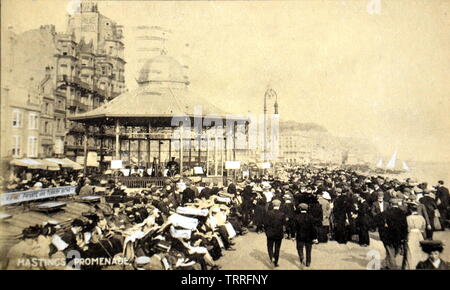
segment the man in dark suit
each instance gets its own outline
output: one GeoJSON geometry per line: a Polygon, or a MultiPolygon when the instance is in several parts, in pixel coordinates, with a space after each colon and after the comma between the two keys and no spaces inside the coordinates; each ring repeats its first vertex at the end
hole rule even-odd
{"type": "Polygon", "coordinates": [[[196,198],[195,191],[190,187],[190,183],[188,182],[186,182],[186,187],[182,193],[182,204],[190,203],[194,202],[195,198],[196,198]]]}
{"type": "MultiPolygon", "coordinates": [[[[380,238],[386,250],[386,258],[385,260],[387,269],[398,269],[396,258],[404,249],[408,233],[408,226],[405,212],[399,208],[399,203],[402,201],[398,199],[390,199],[391,206],[381,214],[380,221],[383,225],[380,224],[379,229],[380,238]]],[[[406,255],[403,255],[402,269],[406,266],[406,255]]]]}
{"type": "Polygon", "coordinates": [[[278,267],[278,261],[280,249],[284,233],[284,228],[286,217],[284,213],[280,209],[281,201],[277,199],[272,201],[273,207],[272,209],[268,210],[264,219],[264,227],[266,232],[268,253],[270,258],[271,262],[273,262],[275,267],[278,267]]]}
{"type": "Polygon", "coordinates": [[[425,189],[427,190],[424,190],[424,197],[423,197],[418,201],[422,204],[423,204],[427,213],[430,223],[427,227],[425,231],[426,235],[426,239],[431,240],[433,239],[433,233],[435,229],[434,222],[435,214],[435,210],[439,208],[438,207],[436,202],[434,198],[429,195],[431,195],[431,191],[429,189],[425,189]]]}
{"type": "Polygon", "coordinates": [[[384,200],[384,194],[382,191],[378,191],[377,194],[377,201],[373,202],[371,210],[372,216],[375,218],[384,211],[389,208],[389,203],[385,201],[384,200]]]}
{"type": "Polygon", "coordinates": [[[200,199],[204,198],[205,199],[209,199],[211,195],[211,188],[207,186],[203,188],[200,193],[199,196],[200,199]]]}
{"type": "Polygon", "coordinates": [[[250,216],[252,211],[254,207],[253,200],[254,202],[255,194],[253,193],[253,189],[251,185],[247,185],[242,192],[242,206],[241,204],[243,219],[243,223],[245,227],[248,227],[250,220],[250,216]]]}
{"type": "Polygon", "coordinates": [[[347,193],[343,193],[341,188],[337,188],[336,191],[337,196],[334,202],[333,214],[334,222],[334,236],[336,241],[341,244],[346,244],[348,240],[347,232],[350,218],[350,213],[349,200],[346,194],[347,193]]]}
{"type": "Polygon", "coordinates": [[[218,195],[218,193],[219,193],[221,189],[218,187],[218,183],[217,182],[213,182],[215,183],[212,183],[211,192],[210,190],[210,195],[218,195]]]}
{"type": "Polygon", "coordinates": [[[438,207],[440,214],[440,218],[442,227],[445,229],[446,225],[446,221],[448,216],[448,210],[450,203],[450,197],[449,190],[445,187],[444,186],[444,181],[440,180],[439,182],[438,180],[438,185],[436,187],[436,199],[438,207]]]}
{"type": "Polygon", "coordinates": [[[296,215],[295,220],[296,239],[296,243],[298,254],[300,259],[300,263],[306,265],[304,266],[309,267],[311,263],[311,258],[312,244],[317,241],[317,228],[315,223],[315,219],[308,211],[308,205],[302,202],[299,206],[300,212],[296,215]],[[304,258],[304,254],[303,250],[305,247],[306,253],[306,264],[304,258]]]}
{"type": "Polygon", "coordinates": [[[389,208],[389,203],[385,201],[384,200],[384,194],[382,191],[378,191],[377,194],[377,200],[372,203],[371,211],[372,221],[372,227],[375,228],[379,228],[379,227],[384,225],[382,220],[380,220],[381,214],[382,213],[389,208]]]}

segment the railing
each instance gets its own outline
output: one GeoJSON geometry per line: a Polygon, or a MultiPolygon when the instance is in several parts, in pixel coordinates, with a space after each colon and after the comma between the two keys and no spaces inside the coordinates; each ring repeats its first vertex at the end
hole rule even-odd
{"type": "Polygon", "coordinates": [[[72,77],[68,75],[62,74],[63,75],[58,75],[57,77],[57,81],[60,82],[62,82],[69,83],[73,81],[73,78],[72,77]]]}
{"type": "Polygon", "coordinates": [[[67,102],[67,107],[77,107],[81,110],[86,111],[89,109],[89,106],[85,104],[84,105],[81,101],[74,99],[68,99],[67,102]]]}
{"type": "MultiPolygon", "coordinates": [[[[120,176],[116,179],[124,185],[129,188],[146,188],[152,185],[160,186],[160,187],[164,185],[164,181],[167,177],[135,177],[120,176]]],[[[112,179],[113,181],[116,177],[109,175],[99,174],[101,175],[95,175],[94,178],[95,180],[99,181],[103,179],[108,180],[112,179]]]]}
{"type": "MultiPolygon", "coordinates": [[[[139,177],[125,176],[121,176],[116,179],[127,187],[130,188],[147,188],[151,185],[155,185],[159,187],[164,186],[164,180],[169,177],[139,177]]],[[[202,177],[202,181],[198,184],[203,187],[208,186],[212,182],[217,182],[219,186],[226,185],[226,177],[219,176],[217,177],[202,177]]],[[[114,176],[108,175],[100,174],[93,177],[97,181],[103,180],[101,179],[108,180],[115,180],[114,176]]]]}
{"type": "Polygon", "coordinates": [[[148,185],[155,185],[161,188],[164,184],[164,179],[166,178],[145,177],[119,177],[118,180],[123,184],[129,188],[146,188],[150,186],[148,185]]]}
{"type": "Polygon", "coordinates": [[[32,190],[16,192],[12,192],[4,193],[0,195],[0,206],[10,205],[24,202],[28,202],[45,199],[58,197],[65,196],[74,195],[76,187],[68,186],[62,186],[64,187],[47,188],[36,190],[32,190]]]}

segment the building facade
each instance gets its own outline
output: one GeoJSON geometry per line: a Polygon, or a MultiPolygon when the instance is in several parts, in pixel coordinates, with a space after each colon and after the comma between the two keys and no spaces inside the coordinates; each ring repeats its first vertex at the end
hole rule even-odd
{"type": "MultiPolygon", "coordinates": [[[[11,28],[2,37],[2,125],[2,136],[14,136],[11,138],[1,138],[1,158],[4,164],[13,158],[24,157],[32,157],[41,158],[66,156],[74,160],[83,154],[83,136],[84,130],[81,126],[67,120],[67,116],[88,111],[98,107],[125,91],[124,67],[125,63],[123,55],[124,47],[122,40],[122,27],[100,13],[95,3],[83,2],[79,13],[68,15],[67,30],[63,33],[56,33],[54,25],[46,25],[16,35],[11,28]]],[[[100,132],[92,131],[88,140],[89,150],[100,151],[100,132]]],[[[107,146],[111,142],[102,142],[107,146]]]]}
{"type": "Polygon", "coordinates": [[[378,154],[378,151],[374,145],[364,139],[340,137],[332,135],[324,128],[316,124],[310,123],[300,123],[288,121],[280,123],[280,136],[279,143],[280,161],[293,164],[332,164],[336,165],[345,164],[370,164],[378,154]]]}

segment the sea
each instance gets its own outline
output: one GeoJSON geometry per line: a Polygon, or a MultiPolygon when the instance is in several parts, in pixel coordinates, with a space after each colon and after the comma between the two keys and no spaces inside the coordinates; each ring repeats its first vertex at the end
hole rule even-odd
{"type": "Polygon", "coordinates": [[[439,180],[443,180],[446,187],[448,187],[450,180],[450,162],[412,162],[412,161],[408,163],[410,170],[406,172],[399,174],[387,174],[387,176],[398,179],[403,181],[407,178],[414,178],[418,183],[427,182],[430,187],[436,185],[439,180]]]}

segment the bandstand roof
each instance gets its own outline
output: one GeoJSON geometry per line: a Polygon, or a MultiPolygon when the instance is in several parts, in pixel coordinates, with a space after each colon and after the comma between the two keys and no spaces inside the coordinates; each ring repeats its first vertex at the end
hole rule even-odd
{"type": "Polygon", "coordinates": [[[171,57],[166,55],[162,50],[162,54],[152,59],[147,60],[143,65],[139,73],[139,77],[137,80],[139,87],[135,90],[121,94],[111,101],[91,111],[69,117],[70,120],[76,121],[88,124],[102,124],[113,125],[118,118],[121,124],[140,126],[152,125],[170,127],[173,116],[185,116],[190,118],[194,118],[196,113],[203,117],[213,115],[215,117],[210,119],[221,119],[224,123],[225,119],[239,121],[248,121],[248,119],[239,118],[228,116],[226,112],[211,103],[207,99],[208,96],[202,96],[189,90],[187,78],[184,74],[181,64],[171,57]]]}
{"type": "MultiPolygon", "coordinates": [[[[150,124],[154,125],[169,126],[173,116],[184,116],[193,118],[195,112],[194,108],[198,107],[203,117],[209,115],[216,116],[217,119],[226,119],[227,113],[203,98],[195,95],[185,88],[179,88],[167,87],[156,85],[148,84],[133,91],[124,93],[107,103],[91,111],[69,117],[70,120],[76,121],[89,124],[114,124],[115,120],[119,118],[121,124],[128,123],[126,124],[144,126],[150,124]]],[[[231,118],[230,119],[243,121],[248,119],[231,118]]]]}

